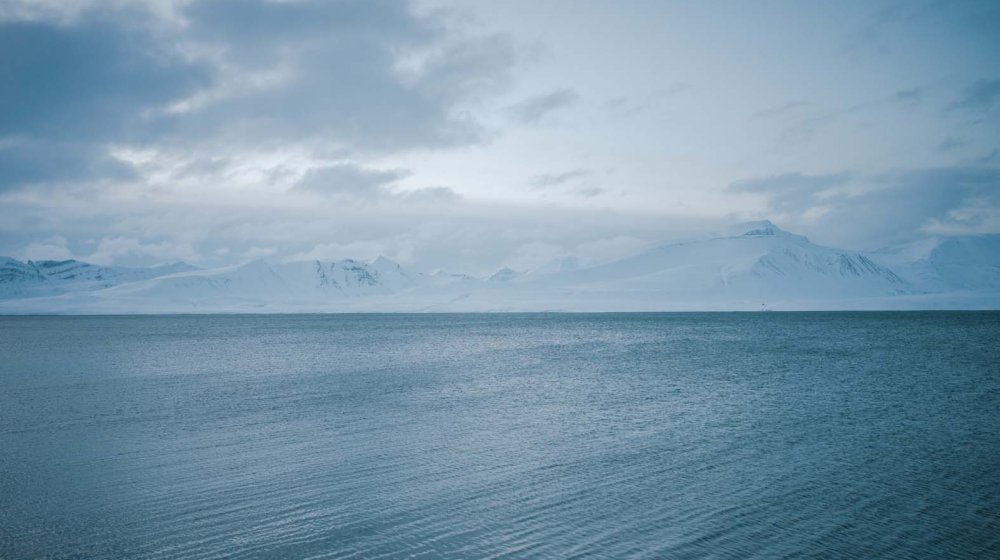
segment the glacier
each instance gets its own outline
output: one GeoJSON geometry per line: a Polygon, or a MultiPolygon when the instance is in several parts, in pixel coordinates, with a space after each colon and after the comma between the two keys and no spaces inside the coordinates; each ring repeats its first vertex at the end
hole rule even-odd
{"type": "Polygon", "coordinates": [[[201,269],[183,263],[147,268],[105,267],[74,261],[25,261],[0,256],[0,314],[220,313],[437,312],[546,311],[680,311],[791,310],[1000,309],[1000,234],[934,237],[869,252],[848,251],[814,244],[808,238],[784,230],[767,220],[741,224],[718,234],[677,242],[654,245],[636,255],[593,266],[584,266],[577,256],[565,256],[530,271],[516,271],[506,266],[484,279],[446,270],[429,274],[409,269],[381,255],[371,263],[357,260],[276,262],[261,259],[225,268],[201,269]]]}

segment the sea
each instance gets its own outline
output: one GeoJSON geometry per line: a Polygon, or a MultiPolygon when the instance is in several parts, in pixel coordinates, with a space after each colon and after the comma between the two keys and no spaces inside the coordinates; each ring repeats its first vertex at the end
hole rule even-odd
{"type": "Polygon", "coordinates": [[[1000,557],[1000,312],[781,313],[240,315],[172,316],[0,317],[0,558],[112,559],[295,558],[609,558],[810,558],[975,559],[1000,557]]]}

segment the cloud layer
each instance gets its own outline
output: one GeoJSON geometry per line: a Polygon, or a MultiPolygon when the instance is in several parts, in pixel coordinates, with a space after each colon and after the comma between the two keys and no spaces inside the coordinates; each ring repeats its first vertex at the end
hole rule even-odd
{"type": "Polygon", "coordinates": [[[101,263],[148,264],[181,259],[207,265],[234,263],[258,256],[282,259],[317,255],[366,257],[380,251],[428,270],[446,266],[480,273],[506,265],[529,267],[544,259],[620,250],[714,228],[723,222],[768,217],[823,242],[870,248],[923,235],[1000,231],[1000,82],[996,3],[975,1],[913,6],[849,3],[811,7],[781,1],[764,10],[744,5],[639,4],[613,9],[601,2],[556,0],[547,11],[522,1],[474,4],[444,0],[194,0],[102,1],[8,0],[0,7],[0,174],[0,253],[27,258],[86,257],[101,263]]]}
{"type": "Polygon", "coordinates": [[[515,53],[499,37],[468,38],[415,15],[405,3],[383,1],[290,2],[207,0],[174,5],[174,20],[141,8],[96,7],[73,15],[71,20],[10,19],[0,22],[0,88],[5,106],[18,108],[0,115],[0,175],[4,188],[47,182],[131,177],[130,162],[114,157],[113,146],[138,145],[181,155],[205,150],[221,153],[295,148],[307,154],[356,156],[470,143],[479,139],[480,125],[459,110],[482,91],[503,86],[515,53]]]}

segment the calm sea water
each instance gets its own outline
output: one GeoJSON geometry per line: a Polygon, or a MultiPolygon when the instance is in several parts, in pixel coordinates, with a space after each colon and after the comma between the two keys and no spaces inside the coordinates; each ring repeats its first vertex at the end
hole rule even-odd
{"type": "Polygon", "coordinates": [[[755,314],[409,315],[0,318],[0,558],[844,558],[983,558],[1000,556],[1000,313],[759,313],[755,314]]]}

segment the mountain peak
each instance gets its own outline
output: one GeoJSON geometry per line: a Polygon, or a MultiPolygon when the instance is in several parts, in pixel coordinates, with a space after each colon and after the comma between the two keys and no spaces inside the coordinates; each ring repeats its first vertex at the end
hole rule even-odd
{"type": "Polygon", "coordinates": [[[508,267],[503,267],[487,279],[488,281],[495,282],[507,282],[512,280],[519,276],[519,273],[508,267]]]}
{"type": "Polygon", "coordinates": [[[398,263],[380,254],[378,257],[371,262],[371,265],[377,267],[397,267],[400,265],[398,263]]]}
{"type": "Polygon", "coordinates": [[[736,225],[731,230],[731,234],[735,236],[773,236],[788,233],[777,226],[769,220],[765,219],[763,220],[751,221],[736,225]]]}
{"type": "Polygon", "coordinates": [[[730,227],[727,231],[725,237],[744,238],[778,237],[808,242],[808,238],[795,234],[783,229],[776,225],[768,219],[749,221],[730,227]]]}

